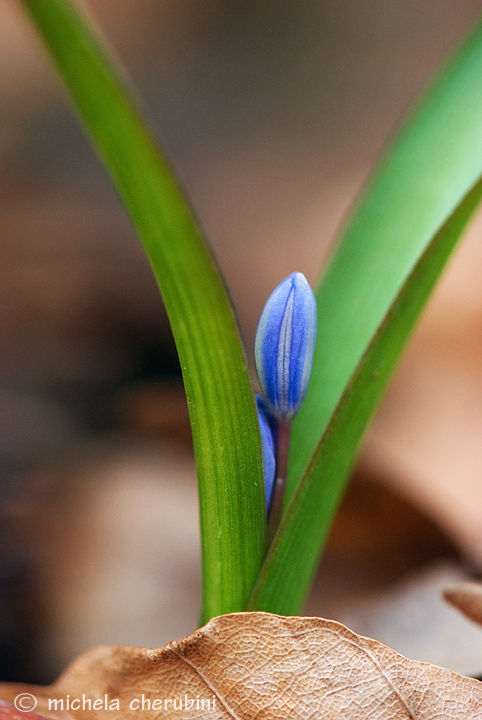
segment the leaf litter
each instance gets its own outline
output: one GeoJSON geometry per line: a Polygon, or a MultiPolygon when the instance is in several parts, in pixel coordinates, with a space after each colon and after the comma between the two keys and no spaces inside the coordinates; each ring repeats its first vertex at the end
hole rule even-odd
{"type": "Polygon", "coordinates": [[[212,619],[207,625],[186,638],[159,649],[124,647],[98,647],[82,655],[49,687],[8,684],[0,684],[0,698],[11,705],[0,705],[0,719],[5,720],[34,719],[33,713],[20,713],[12,706],[18,693],[31,693],[37,702],[34,713],[56,720],[111,720],[120,716],[125,720],[162,718],[182,720],[189,718],[278,720],[285,718],[336,720],[462,720],[482,720],[482,683],[429,663],[411,661],[375,640],[360,636],[339,623],[319,618],[283,617],[266,613],[237,613],[212,619]]]}

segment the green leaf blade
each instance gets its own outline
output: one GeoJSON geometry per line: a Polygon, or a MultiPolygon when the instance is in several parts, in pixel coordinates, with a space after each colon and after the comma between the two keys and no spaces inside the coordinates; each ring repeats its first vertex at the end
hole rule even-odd
{"type": "Polygon", "coordinates": [[[63,77],[85,126],[115,185],[139,234],[161,289],[180,357],[192,425],[199,484],[203,564],[203,623],[215,615],[244,609],[263,560],[265,549],[265,511],[261,448],[255,403],[247,364],[233,310],[214,262],[168,164],[160,153],[103,41],[92,29],[90,21],[68,0],[20,0],[41,34],[63,77]]]}
{"type": "Polygon", "coordinates": [[[287,497],[287,504],[345,387],[375,331],[400,288],[434,235],[476,181],[482,168],[482,24],[479,24],[458,53],[439,78],[398,138],[369,185],[342,236],[317,292],[318,316],[318,332],[312,376],[305,403],[293,425],[287,497]]]}
{"type": "Polygon", "coordinates": [[[369,420],[385,389],[402,350],[429,295],[466,224],[482,199],[482,179],[480,179],[431,242],[402,287],[362,358],[327,426],[305,474],[295,492],[272,544],[249,606],[251,610],[262,610],[287,615],[295,615],[300,613],[319,560],[320,551],[343,493],[346,477],[353,464],[358,447],[369,420]]]}

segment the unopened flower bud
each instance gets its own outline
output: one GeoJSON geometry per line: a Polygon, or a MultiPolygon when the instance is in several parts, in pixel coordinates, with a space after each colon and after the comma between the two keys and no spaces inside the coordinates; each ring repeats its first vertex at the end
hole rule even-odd
{"type": "Polygon", "coordinates": [[[255,356],[257,372],[264,400],[271,414],[282,420],[289,420],[297,413],[305,397],[311,371],[316,332],[316,303],[314,295],[303,273],[295,272],[289,276],[273,291],[264,308],[258,326],[255,343],[255,356]]]}
{"type": "Polygon", "coordinates": [[[273,436],[265,406],[260,395],[256,392],[256,398],[261,437],[264,479],[265,488],[266,504],[268,509],[271,499],[276,470],[275,449],[273,436]]]}

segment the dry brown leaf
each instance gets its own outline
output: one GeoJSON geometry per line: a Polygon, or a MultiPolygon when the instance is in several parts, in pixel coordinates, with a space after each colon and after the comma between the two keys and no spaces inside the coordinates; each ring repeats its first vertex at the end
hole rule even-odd
{"type": "Polygon", "coordinates": [[[0,701],[0,720],[44,720],[40,715],[31,712],[18,710],[13,706],[2,701],[0,701]]]}
{"type": "MultiPolygon", "coordinates": [[[[154,650],[124,647],[99,647],[79,657],[53,685],[47,688],[6,684],[0,687],[2,699],[13,704],[18,693],[31,693],[37,701],[36,709],[28,700],[23,706],[48,718],[96,720],[174,718],[180,720],[189,718],[279,720],[283,718],[354,720],[402,720],[415,717],[419,720],[482,719],[482,683],[430,664],[411,661],[376,641],[359,636],[337,622],[316,618],[282,617],[265,613],[239,613],[215,618],[202,629],[182,640],[154,650]],[[85,707],[72,710],[72,703],[85,707]]],[[[5,720],[19,720],[21,713],[5,714],[5,720]]]]}
{"type": "Polygon", "coordinates": [[[443,595],[444,599],[459,610],[470,619],[482,626],[482,583],[464,582],[444,590],[443,595]]]}
{"type": "Polygon", "coordinates": [[[402,580],[380,591],[352,596],[351,600],[339,603],[335,619],[359,634],[373,638],[406,657],[448,668],[462,675],[482,678],[482,630],[454,608],[441,601],[441,595],[446,588],[466,583],[469,579],[460,566],[454,563],[438,562],[429,565],[405,576],[402,580]]]}

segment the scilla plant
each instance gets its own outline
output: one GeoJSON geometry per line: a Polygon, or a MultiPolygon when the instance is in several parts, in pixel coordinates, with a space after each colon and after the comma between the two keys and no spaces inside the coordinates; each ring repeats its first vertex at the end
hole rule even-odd
{"type": "Polygon", "coordinates": [[[272,539],[280,520],[286,483],[291,423],[304,401],[311,372],[316,333],[316,299],[304,275],[296,271],[288,277],[272,292],[263,310],[256,333],[255,346],[255,358],[258,377],[263,397],[258,399],[258,416],[261,433],[264,477],[268,515],[268,540],[272,539]],[[272,452],[276,462],[271,462],[272,452]]]}
{"type": "MultiPolygon", "coordinates": [[[[305,390],[307,349],[314,337],[308,329],[303,352],[286,363],[286,347],[297,332],[297,275],[291,277],[295,297],[268,301],[268,314],[284,308],[281,324],[273,330],[270,316],[262,319],[257,344],[258,365],[263,396],[261,432],[254,391],[234,314],[210,251],[169,168],[102,39],[71,0],[18,0],[30,15],[62,75],[79,114],[122,199],[143,244],[159,284],[178,349],[191,418],[198,476],[202,542],[203,590],[202,620],[228,612],[250,609],[297,615],[301,610],[364,431],[374,411],[415,322],[450,253],[482,197],[482,24],[477,27],[427,94],[386,155],[346,226],[316,291],[318,326],[311,379],[303,406],[293,420],[291,416],[305,390]],[[276,515],[266,548],[267,523],[262,448],[270,446],[270,417],[277,417],[278,474],[287,460],[286,491],[278,494],[276,515]],[[279,334],[278,347],[264,345],[269,336],[279,334]],[[288,458],[287,424],[292,423],[288,458]]],[[[265,471],[274,467],[274,445],[265,457],[265,471]]],[[[283,284],[277,292],[289,292],[283,284]]]]}

